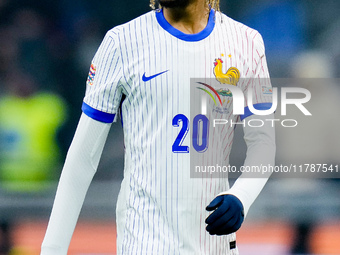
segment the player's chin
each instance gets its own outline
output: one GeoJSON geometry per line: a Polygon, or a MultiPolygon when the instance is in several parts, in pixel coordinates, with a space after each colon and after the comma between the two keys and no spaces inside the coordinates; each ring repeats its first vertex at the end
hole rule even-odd
{"type": "Polygon", "coordinates": [[[158,0],[159,4],[163,7],[168,8],[180,8],[185,7],[189,4],[190,0],[158,0]]]}

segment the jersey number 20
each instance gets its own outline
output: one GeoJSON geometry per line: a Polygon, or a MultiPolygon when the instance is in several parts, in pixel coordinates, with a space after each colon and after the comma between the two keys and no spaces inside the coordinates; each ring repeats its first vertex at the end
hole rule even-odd
{"type": "MultiPolygon", "coordinates": [[[[192,141],[193,148],[200,153],[204,152],[208,149],[209,127],[209,119],[204,115],[199,114],[195,116],[193,120],[192,141]]],[[[175,153],[189,153],[189,146],[182,145],[183,141],[184,141],[189,130],[189,120],[186,116],[182,114],[177,114],[173,119],[171,124],[175,127],[179,127],[182,122],[182,126],[180,131],[172,146],[172,151],[175,153]]]]}

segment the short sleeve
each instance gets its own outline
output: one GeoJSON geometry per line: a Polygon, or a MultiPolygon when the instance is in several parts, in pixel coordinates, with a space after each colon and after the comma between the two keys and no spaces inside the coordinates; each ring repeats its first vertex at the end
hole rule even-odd
{"type": "Polygon", "coordinates": [[[86,94],[83,101],[82,110],[85,114],[93,119],[106,123],[110,123],[116,120],[116,115],[122,95],[122,63],[120,49],[118,42],[118,32],[111,30],[106,35],[92,60],[86,84],[86,94]]]}
{"type": "Polygon", "coordinates": [[[250,61],[252,65],[252,75],[247,80],[247,84],[243,92],[245,96],[245,113],[241,117],[241,121],[252,114],[248,106],[250,102],[248,97],[248,93],[251,88],[252,94],[252,102],[251,102],[255,109],[260,110],[269,110],[272,106],[272,94],[273,92],[265,54],[265,48],[263,40],[261,35],[257,31],[257,33],[252,42],[252,57],[250,61]]]}

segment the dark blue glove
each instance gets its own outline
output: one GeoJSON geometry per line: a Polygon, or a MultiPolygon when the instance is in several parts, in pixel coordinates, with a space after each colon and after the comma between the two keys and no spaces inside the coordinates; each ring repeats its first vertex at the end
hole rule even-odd
{"type": "Polygon", "coordinates": [[[244,209],[242,204],[239,199],[232,195],[222,195],[215,198],[206,208],[207,211],[213,211],[205,221],[207,225],[206,230],[212,235],[226,235],[237,231],[241,226],[243,222],[244,218],[244,209]]]}

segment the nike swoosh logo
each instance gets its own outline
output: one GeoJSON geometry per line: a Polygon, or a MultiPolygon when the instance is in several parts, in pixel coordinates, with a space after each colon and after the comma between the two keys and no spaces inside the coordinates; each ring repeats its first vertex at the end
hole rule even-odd
{"type": "Polygon", "coordinates": [[[170,70],[166,70],[166,71],[161,72],[151,76],[146,77],[148,76],[145,76],[145,73],[143,74],[142,79],[145,83],[146,82],[160,75],[169,71],[170,70]]]}

